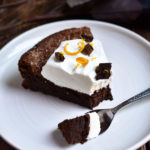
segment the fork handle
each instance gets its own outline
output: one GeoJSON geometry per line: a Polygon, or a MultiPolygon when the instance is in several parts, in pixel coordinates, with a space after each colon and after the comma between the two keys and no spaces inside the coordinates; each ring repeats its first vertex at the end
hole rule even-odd
{"type": "Polygon", "coordinates": [[[150,95],[150,88],[149,88],[144,91],[134,96],[120,104],[113,109],[113,111],[115,114],[118,110],[127,105],[138,100],[139,100],[144,97],[150,95]]]}

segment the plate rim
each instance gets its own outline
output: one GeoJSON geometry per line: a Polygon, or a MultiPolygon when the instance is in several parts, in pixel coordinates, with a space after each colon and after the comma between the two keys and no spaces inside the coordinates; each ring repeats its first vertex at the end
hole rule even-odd
{"type": "MultiPolygon", "coordinates": [[[[87,22],[100,25],[107,26],[111,28],[114,28],[118,30],[124,32],[122,33],[127,33],[127,35],[130,35],[135,38],[141,41],[149,47],[150,47],[150,43],[147,39],[132,31],[126,28],[119,25],[118,25],[111,23],[103,21],[94,20],[84,19],[68,19],[70,20],[66,20],[56,21],[52,22],[41,25],[38,26],[28,30],[18,35],[3,46],[0,50],[0,64],[1,62],[1,58],[3,58],[3,54],[5,57],[5,52],[8,52],[7,48],[8,46],[12,44],[17,40],[18,40],[23,37],[31,33],[32,32],[33,32],[40,29],[41,28],[43,28],[49,25],[57,24],[61,23],[65,22],[63,23],[72,22],[83,22],[87,23],[87,22]]],[[[137,149],[144,144],[150,140],[150,133],[147,133],[147,136],[145,137],[141,140],[140,140],[136,143],[128,148],[127,150],[133,150],[137,149]]],[[[1,136],[4,141],[13,147],[16,148],[22,149],[22,148],[14,144],[11,140],[11,138],[9,139],[4,137],[6,136],[1,133],[0,134],[1,136]]],[[[11,51],[9,52],[10,54],[11,52],[11,51]]]]}

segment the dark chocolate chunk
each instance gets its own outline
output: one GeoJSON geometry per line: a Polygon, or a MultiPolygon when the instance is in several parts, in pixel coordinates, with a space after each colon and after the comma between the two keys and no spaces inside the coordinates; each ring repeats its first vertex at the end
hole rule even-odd
{"type": "Polygon", "coordinates": [[[95,72],[96,72],[96,78],[95,76],[96,80],[103,79],[108,79],[109,78],[111,74],[110,69],[111,71],[111,63],[100,63],[98,67],[97,65],[95,72]]]}
{"type": "Polygon", "coordinates": [[[60,62],[64,61],[65,57],[59,52],[56,52],[55,55],[56,60],[60,62]]]}
{"type": "Polygon", "coordinates": [[[93,47],[89,44],[87,44],[84,48],[82,52],[84,55],[88,55],[88,56],[92,53],[93,49],[93,47]]]}
{"type": "Polygon", "coordinates": [[[93,36],[91,35],[89,35],[81,34],[81,37],[87,42],[91,42],[93,40],[93,36]]]}

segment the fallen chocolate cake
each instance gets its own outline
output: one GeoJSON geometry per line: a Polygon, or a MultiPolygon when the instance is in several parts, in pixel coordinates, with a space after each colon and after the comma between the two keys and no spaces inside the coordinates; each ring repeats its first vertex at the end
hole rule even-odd
{"type": "Polygon", "coordinates": [[[62,122],[58,124],[58,128],[62,133],[64,137],[68,143],[68,144],[85,143],[87,141],[97,137],[100,133],[101,129],[101,125],[99,115],[95,112],[90,112],[92,113],[88,113],[82,116],[77,117],[72,119],[67,119],[62,122]]]}
{"type": "Polygon", "coordinates": [[[30,89],[36,91],[40,91],[47,94],[53,95],[60,98],[60,99],[75,103],[92,109],[94,107],[104,100],[112,100],[111,90],[109,86],[111,79],[111,64],[107,59],[100,41],[94,39],[92,33],[88,27],[83,27],[81,28],[73,28],[64,30],[51,35],[41,41],[28,51],[22,55],[19,61],[19,70],[24,80],[22,84],[24,88],[30,89]]]}

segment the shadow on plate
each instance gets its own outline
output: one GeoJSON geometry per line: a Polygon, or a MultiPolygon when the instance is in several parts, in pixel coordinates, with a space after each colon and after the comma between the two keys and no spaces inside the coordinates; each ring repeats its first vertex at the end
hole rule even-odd
{"type": "Polygon", "coordinates": [[[23,80],[20,74],[18,73],[20,72],[15,73],[17,72],[14,73],[10,75],[12,76],[8,76],[10,77],[6,79],[6,85],[11,88],[22,90],[23,90],[22,83],[23,80]]]}
{"type": "Polygon", "coordinates": [[[57,146],[58,145],[60,147],[65,148],[70,147],[72,146],[68,144],[65,139],[62,135],[60,131],[57,129],[58,130],[54,130],[51,135],[53,140],[57,146]]]}

